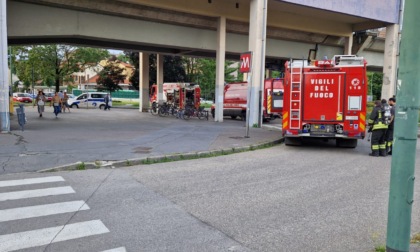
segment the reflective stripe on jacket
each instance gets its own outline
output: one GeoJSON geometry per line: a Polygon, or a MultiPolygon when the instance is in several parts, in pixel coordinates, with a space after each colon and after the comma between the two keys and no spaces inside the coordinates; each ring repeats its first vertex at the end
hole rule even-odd
{"type": "Polygon", "coordinates": [[[373,124],[373,126],[372,130],[383,129],[387,129],[388,127],[388,125],[384,124],[382,118],[381,106],[377,107],[378,106],[374,107],[368,121],[368,123],[371,127],[373,124]]]}

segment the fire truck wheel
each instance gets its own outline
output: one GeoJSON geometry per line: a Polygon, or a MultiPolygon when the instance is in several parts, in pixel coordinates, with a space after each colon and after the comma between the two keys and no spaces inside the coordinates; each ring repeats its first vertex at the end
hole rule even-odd
{"type": "Polygon", "coordinates": [[[355,148],[357,145],[357,139],[345,139],[337,138],[336,141],[336,146],[338,147],[351,148],[355,148]]]}
{"type": "Polygon", "coordinates": [[[302,145],[302,139],[297,137],[285,137],[284,140],[285,145],[290,146],[298,146],[302,145]]]}

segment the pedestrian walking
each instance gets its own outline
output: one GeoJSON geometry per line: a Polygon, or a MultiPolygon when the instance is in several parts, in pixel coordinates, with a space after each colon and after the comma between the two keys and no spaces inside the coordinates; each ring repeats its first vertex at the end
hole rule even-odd
{"type": "Polygon", "coordinates": [[[63,91],[59,91],[59,93],[58,94],[61,99],[63,99],[64,96],[63,91]]]}
{"type": "Polygon", "coordinates": [[[396,100],[394,97],[390,97],[392,98],[389,98],[388,103],[391,107],[391,120],[388,126],[388,129],[387,129],[385,138],[386,142],[386,151],[388,155],[392,155],[393,136],[394,125],[395,111],[396,100]]]}
{"type": "Polygon", "coordinates": [[[105,104],[104,111],[108,110],[106,109],[110,110],[109,101],[110,103],[110,98],[109,94],[106,94],[105,98],[104,99],[105,104]]]}
{"type": "Polygon", "coordinates": [[[384,99],[381,101],[377,100],[368,120],[368,124],[370,127],[369,131],[372,131],[371,142],[371,148],[372,152],[368,155],[375,157],[387,155],[386,151],[385,136],[388,126],[385,121],[384,102],[386,106],[387,101],[384,99]]]}
{"type": "Polygon", "coordinates": [[[44,94],[41,90],[39,90],[34,102],[33,106],[34,108],[35,104],[37,105],[38,113],[39,113],[39,117],[42,117],[42,114],[44,111],[45,106],[46,98],[44,94]]]}
{"type": "Polygon", "coordinates": [[[57,119],[58,114],[61,112],[62,101],[58,93],[59,92],[55,92],[55,94],[52,98],[50,105],[51,107],[51,103],[53,105],[54,109],[54,113],[57,119]]]}
{"type": "Polygon", "coordinates": [[[62,110],[65,114],[66,107],[68,111],[70,114],[70,107],[68,103],[69,97],[67,94],[67,91],[64,91],[62,101],[62,110]]]}

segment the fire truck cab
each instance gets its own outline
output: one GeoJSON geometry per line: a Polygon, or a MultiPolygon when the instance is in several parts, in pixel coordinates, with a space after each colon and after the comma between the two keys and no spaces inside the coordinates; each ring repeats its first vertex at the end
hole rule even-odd
{"type": "MultiPolygon", "coordinates": [[[[163,83],[163,101],[176,105],[179,108],[183,109],[186,104],[193,104],[196,109],[200,106],[200,100],[201,90],[199,85],[191,83],[163,83]]],[[[152,106],[158,102],[157,97],[158,93],[157,92],[157,85],[153,84],[150,89],[150,101],[152,104],[152,106]]]]}
{"type": "Polygon", "coordinates": [[[307,137],[335,139],[337,146],[353,148],[357,146],[357,140],[365,138],[366,120],[366,111],[367,93],[366,62],[364,58],[351,55],[338,55],[329,60],[322,60],[312,61],[309,65],[306,60],[297,60],[286,62],[285,69],[284,101],[282,131],[286,145],[300,145],[303,138],[307,137]]]}

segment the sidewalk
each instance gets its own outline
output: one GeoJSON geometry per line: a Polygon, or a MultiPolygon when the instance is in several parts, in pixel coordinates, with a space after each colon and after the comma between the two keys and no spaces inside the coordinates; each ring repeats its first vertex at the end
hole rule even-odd
{"type": "Polygon", "coordinates": [[[71,109],[71,113],[61,113],[56,119],[52,112],[52,108],[47,107],[42,119],[38,116],[36,108],[25,107],[27,122],[22,132],[19,126],[16,115],[11,116],[11,132],[6,134],[0,134],[0,174],[38,171],[46,169],[55,169],[59,170],[79,167],[82,161],[85,168],[100,167],[115,167],[139,164],[146,161],[150,162],[157,159],[182,158],[204,156],[215,154],[225,154],[254,149],[269,144],[275,144],[281,142],[280,120],[275,120],[270,123],[271,128],[249,128],[249,138],[245,138],[246,132],[245,122],[225,118],[224,123],[216,123],[209,117],[209,121],[192,118],[188,121],[167,117],[154,116],[149,113],[142,113],[134,109],[120,109],[114,108],[109,111],[104,111],[97,109],[71,109]]]}

